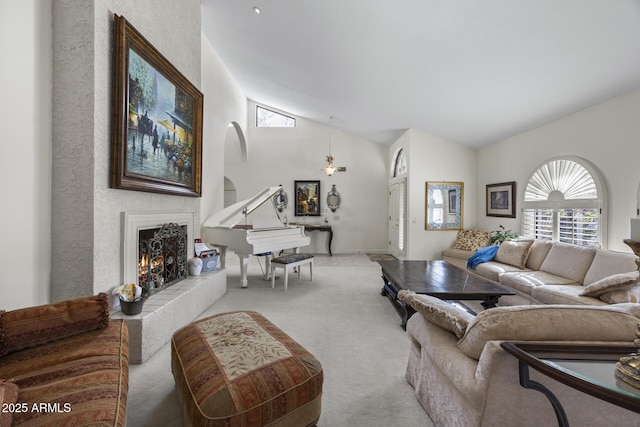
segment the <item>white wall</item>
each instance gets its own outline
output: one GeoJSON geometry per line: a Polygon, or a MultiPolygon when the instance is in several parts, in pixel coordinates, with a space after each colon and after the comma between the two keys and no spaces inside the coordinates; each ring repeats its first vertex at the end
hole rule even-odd
{"type": "Polygon", "coordinates": [[[458,231],[450,230],[426,230],[425,224],[426,204],[426,182],[435,181],[439,182],[443,181],[464,182],[463,228],[474,228],[476,221],[476,195],[475,191],[476,171],[476,151],[416,130],[410,129],[389,148],[390,157],[400,146],[404,149],[408,159],[408,169],[407,244],[406,259],[440,259],[442,250],[450,246],[455,240],[458,231]]]}
{"type": "Polygon", "coordinates": [[[0,223],[3,227],[2,243],[0,247],[0,309],[8,310],[24,306],[49,302],[50,267],[51,133],[51,3],[35,0],[12,1],[0,0],[0,15],[4,17],[0,30],[0,112],[4,124],[2,148],[2,162],[0,166],[0,223]]]}
{"type": "MultiPolygon", "coordinates": [[[[255,128],[255,103],[249,101],[248,116],[248,126],[245,130],[249,155],[247,163],[242,161],[240,148],[236,145],[225,147],[225,175],[236,185],[238,201],[250,197],[265,187],[282,184],[289,197],[289,206],[282,215],[287,215],[290,222],[322,223],[323,217],[295,217],[293,208],[294,190],[294,180],[321,180],[321,210],[326,211],[326,196],[334,183],[342,199],[342,206],[334,213],[329,212],[328,219],[334,230],[334,237],[332,249],[334,253],[357,252],[387,252],[388,186],[388,147],[346,133],[336,129],[332,130],[332,152],[337,166],[347,166],[347,172],[338,172],[330,177],[322,172],[329,149],[330,128],[319,123],[297,117],[297,126],[293,128],[255,128]]],[[[326,233],[308,232],[312,243],[301,251],[320,253],[326,252],[326,233]]]]}
{"type": "Polygon", "coordinates": [[[219,57],[208,39],[202,35],[202,90],[205,95],[204,109],[203,166],[203,189],[201,201],[201,223],[213,213],[224,208],[224,141],[229,130],[228,123],[235,122],[246,128],[247,116],[247,99],[230,73],[219,57]]]}
{"type": "Polygon", "coordinates": [[[500,224],[519,232],[521,221],[521,211],[524,189],[531,173],[541,164],[550,158],[562,155],[571,155],[583,158],[595,165],[604,177],[608,187],[608,240],[602,244],[612,250],[632,252],[621,240],[629,237],[629,218],[636,216],[636,203],[640,178],[640,144],[638,140],[640,133],[640,90],[638,90],[596,105],[556,121],[489,146],[478,152],[478,178],[475,190],[479,196],[477,200],[478,224],[484,229],[495,230],[500,224]],[[485,185],[505,181],[517,181],[517,219],[485,217],[485,185]]]}

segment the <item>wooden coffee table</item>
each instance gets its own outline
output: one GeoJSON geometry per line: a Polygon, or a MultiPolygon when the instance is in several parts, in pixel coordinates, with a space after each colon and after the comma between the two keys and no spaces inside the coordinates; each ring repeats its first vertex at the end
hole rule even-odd
{"type": "Polygon", "coordinates": [[[405,260],[392,260],[390,261],[378,261],[382,268],[382,278],[385,283],[380,293],[388,298],[402,319],[401,326],[406,329],[406,322],[415,312],[412,307],[402,302],[397,299],[398,292],[403,289],[436,297],[443,300],[480,300],[483,307],[488,308],[494,307],[502,295],[516,295],[511,291],[497,285],[492,281],[480,277],[441,260],[427,260],[423,261],[405,260]]]}

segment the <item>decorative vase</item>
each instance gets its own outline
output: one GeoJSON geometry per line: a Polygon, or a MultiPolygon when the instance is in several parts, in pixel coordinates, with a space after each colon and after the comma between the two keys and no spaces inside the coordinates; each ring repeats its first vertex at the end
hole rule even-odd
{"type": "Polygon", "coordinates": [[[197,276],[201,274],[203,263],[202,259],[197,257],[196,257],[188,259],[189,273],[190,275],[197,276]]]}

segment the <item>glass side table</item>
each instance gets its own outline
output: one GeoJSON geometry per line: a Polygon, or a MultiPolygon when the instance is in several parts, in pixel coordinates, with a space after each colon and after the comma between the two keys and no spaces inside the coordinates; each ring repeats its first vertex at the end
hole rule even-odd
{"type": "Polygon", "coordinates": [[[633,344],[604,346],[596,345],[536,344],[504,342],[500,346],[519,360],[519,375],[520,383],[523,387],[541,392],[547,397],[552,405],[559,423],[561,427],[569,426],[565,411],[556,396],[545,386],[529,378],[529,367],[534,369],[555,380],[580,391],[613,404],[640,414],[640,390],[616,379],[615,374],[615,364],[621,358],[639,350],[633,344]]]}

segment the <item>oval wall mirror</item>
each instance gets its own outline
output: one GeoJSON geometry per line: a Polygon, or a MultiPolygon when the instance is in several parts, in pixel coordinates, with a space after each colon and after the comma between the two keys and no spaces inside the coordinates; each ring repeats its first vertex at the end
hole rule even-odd
{"type": "Polygon", "coordinates": [[[337,192],[335,184],[333,184],[332,187],[331,191],[328,193],[326,201],[327,201],[327,205],[332,212],[335,212],[340,206],[341,202],[341,198],[339,193],[337,192]]]}
{"type": "Polygon", "coordinates": [[[278,212],[283,212],[283,210],[287,207],[288,203],[288,197],[287,193],[283,190],[282,190],[273,196],[273,203],[278,212]]]}

